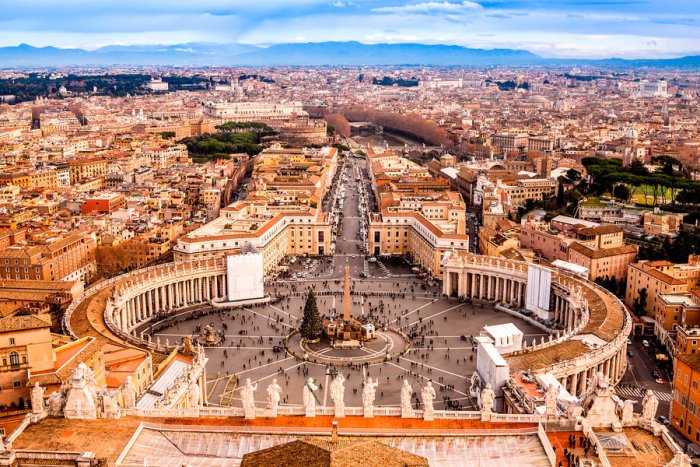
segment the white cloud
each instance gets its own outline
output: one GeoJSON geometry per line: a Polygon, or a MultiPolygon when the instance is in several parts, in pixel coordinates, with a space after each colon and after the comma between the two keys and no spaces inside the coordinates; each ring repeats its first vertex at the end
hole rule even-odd
{"type": "Polygon", "coordinates": [[[427,2],[409,5],[390,7],[385,7],[375,8],[370,11],[378,13],[396,13],[419,14],[456,13],[472,10],[481,9],[482,7],[479,3],[468,1],[463,1],[458,3],[446,2],[427,2]]]}
{"type": "Polygon", "coordinates": [[[334,2],[329,4],[329,6],[336,8],[343,8],[357,5],[354,2],[350,1],[339,1],[341,0],[334,2]]]}

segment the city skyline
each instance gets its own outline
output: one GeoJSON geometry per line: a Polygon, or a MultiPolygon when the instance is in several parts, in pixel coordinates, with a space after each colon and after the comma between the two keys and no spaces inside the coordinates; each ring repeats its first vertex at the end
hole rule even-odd
{"type": "Polygon", "coordinates": [[[182,2],[121,2],[117,4],[90,4],[80,0],[75,0],[62,4],[60,9],[50,2],[43,0],[29,4],[16,4],[6,7],[0,26],[4,31],[0,46],[13,46],[24,43],[39,47],[80,48],[90,50],[110,45],[169,45],[193,43],[236,43],[266,46],[275,44],[336,41],[356,41],[369,44],[386,43],[446,44],[485,49],[500,48],[525,49],[546,58],[666,58],[700,54],[700,5],[690,0],[673,0],[669,2],[630,0],[561,0],[554,2],[523,0],[453,1],[275,0],[251,5],[211,0],[189,4],[182,2]]]}

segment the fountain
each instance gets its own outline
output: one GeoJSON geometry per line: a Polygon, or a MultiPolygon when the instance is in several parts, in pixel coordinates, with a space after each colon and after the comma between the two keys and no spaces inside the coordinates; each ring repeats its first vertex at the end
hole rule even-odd
{"type": "Polygon", "coordinates": [[[344,310],[342,320],[328,320],[323,322],[324,336],[330,341],[332,348],[361,348],[364,342],[375,339],[375,326],[371,323],[363,323],[351,317],[350,311],[351,307],[350,284],[350,269],[348,260],[346,256],[344,292],[344,310]]]}
{"type": "Polygon", "coordinates": [[[215,332],[213,326],[213,322],[204,327],[204,332],[197,336],[196,340],[200,345],[207,346],[216,346],[220,345],[223,341],[223,333],[219,332],[215,332]]]}

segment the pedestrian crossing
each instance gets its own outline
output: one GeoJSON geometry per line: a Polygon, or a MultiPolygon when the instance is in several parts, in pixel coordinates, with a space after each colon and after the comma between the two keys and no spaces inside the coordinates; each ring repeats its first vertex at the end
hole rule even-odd
{"type": "MultiPolygon", "coordinates": [[[[619,396],[624,397],[628,397],[643,398],[646,393],[646,389],[633,386],[628,386],[625,385],[616,387],[616,392],[619,396]]],[[[671,401],[671,394],[669,393],[657,391],[653,391],[659,401],[671,401]]]]}

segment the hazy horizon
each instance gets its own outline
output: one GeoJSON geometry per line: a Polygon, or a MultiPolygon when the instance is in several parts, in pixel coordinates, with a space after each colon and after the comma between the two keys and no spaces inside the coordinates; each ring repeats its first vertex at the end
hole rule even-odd
{"type": "Polygon", "coordinates": [[[240,1],[204,0],[192,4],[181,0],[141,2],[130,0],[103,3],[69,0],[58,5],[48,0],[38,0],[29,3],[6,5],[0,23],[3,33],[0,46],[16,46],[23,43],[38,47],[78,48],[91,50],[110,45],[174,45],[192,43],[271,45],[285,43],[336,42],[443,44],[485,49],[502,48],[526,50],[546,58],[668,58],[700,54],[700,3],[696,0],[545,0],[406,1],[384,0],[270,0],[248,5],[240,1]]]}

